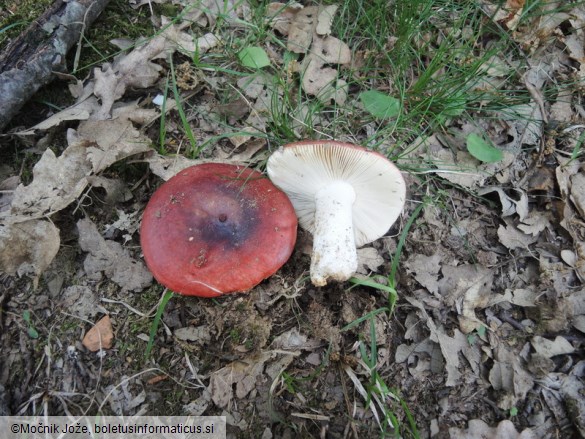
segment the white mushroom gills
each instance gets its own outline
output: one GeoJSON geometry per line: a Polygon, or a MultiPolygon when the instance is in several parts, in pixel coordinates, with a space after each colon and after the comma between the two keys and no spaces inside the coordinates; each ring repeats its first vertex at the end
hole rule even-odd
{"type": "Polygon", "coordinates": [[[328,279],[341,281],[349,279],[357,269],[358,262],[353,225],[352,207],[355,200],[355,191],[351,185],[343,181],[335,181],[319,190],[315,195],[315,225],[312,257],[310,270],[312,283],[317,286],[325,286],[328,279]]]}
{"type": "Polygon", "coordinates": [[[301,227],[313,234],[313,248],[311,264],[311,282],[317,286],[324,286],[329,279],[340,281],[348,280],[355,272],[358,264],[356,249],[383,236],[400,215],[405,203],[406,186],[401,173],[392,162],[380,154],[352,144],[333,141],[305,141],[286,145],[271,155],[267,163],[267,171],[272,182],[287,194],[295,209],[301,227]]]}

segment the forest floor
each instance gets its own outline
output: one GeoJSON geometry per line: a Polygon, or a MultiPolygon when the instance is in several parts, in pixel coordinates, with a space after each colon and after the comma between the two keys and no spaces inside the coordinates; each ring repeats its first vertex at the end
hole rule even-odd
{"type": "MultiPolygon", "coordinates": [[[[69,71],[35,94],[0,137],[0,403],[10,414],[219,415],[227,417],[228,437],[281,438],[303,437],[564,438],[585,436],[585,286],[585,198],[584,147],[585,6],[579,1],[360,1],[288,4],[249,0],[120,0],[111,2],[68,58],[69,71]],[[358,144],[382,153],[397,164],[408,184],[407,202],[401,217],[385,236],[359,250],[359,270],[350,281],[315,288],[309,280],[312,235],[300,228],[295,250],[282,269],[247,293],[207,299],[171,294],[153,279],[141,256],[139,230],[142,211],[155,189],[183,168],[207,161],[244,164],[265,173],[266,159],[283,144],[305,139],[332,139],[358,144]],[[103,339],[92,336],[99,321],[103,339]]],[[[0,10],[1,51],[31,18],[18,9],[28,2],[8,2],[0,10]]]]}

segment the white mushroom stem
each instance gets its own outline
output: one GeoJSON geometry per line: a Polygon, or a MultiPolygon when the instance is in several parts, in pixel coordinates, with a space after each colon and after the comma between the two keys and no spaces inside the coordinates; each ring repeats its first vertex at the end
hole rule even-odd
{"type": "Polygon", "coordinates": [[[315,226],[313,236],[313,249],[310,272],[312,283],[317,286],[322,286],[327,284],[328,279],[333,279],[339,281],[344,281],[350,278],[357,269],[357,255],[353,225],[352,206],[355,200],[355,191],[351,185],[343,181],[334,181],[317,192],[315,196],[315,226]]]}

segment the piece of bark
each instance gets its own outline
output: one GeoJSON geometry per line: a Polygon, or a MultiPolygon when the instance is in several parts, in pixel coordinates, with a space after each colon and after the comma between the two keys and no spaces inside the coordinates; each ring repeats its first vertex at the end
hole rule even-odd
{"type": "Polygon", "coordinates": [[[20,108],[43,86],[49,83],[57,73],[65,71],[65,57],[70,48],[79,41],[80,36],[105,8],[110,0],[76,0],[72,1],[56,0],[50,8],[38,19],[34,22],[18,37],[9,44],[0,54],[0,131],[4,128],[17,113],[20,108]]]}

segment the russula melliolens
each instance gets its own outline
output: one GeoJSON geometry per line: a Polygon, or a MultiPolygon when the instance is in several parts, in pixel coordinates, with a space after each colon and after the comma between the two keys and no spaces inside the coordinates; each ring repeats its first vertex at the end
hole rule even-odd
{"type": "Polygon", "coordinates": [[[267,166],[268,174],[273,183],[288,195],[295,209],[301,226],[313,234],[313,248],[310,271],[313,285],[324,286],[329,279],[341,281],[349,279],[357,269],[357,248],[373,241],[384,235],[400,215],[405,203],[405,183],[400,171],[383,155],[352,144],[333,141],[304,141],[285,145],[270,156],[267,166]]]}
{"type": "Polygon", "coordinates": [[[153,194],[144,212],[141,227],[141,244],[147,266],[159,282],[173,291],[186,295],[213,297],[227,293],[247,291],[277,271],[290,258],[296,239],[297,220],[293,207],[285,194],[277,188],[263,175],[251,169],[235,165],[210,163],[193,166],[180,172],[165,183],[153,194]]]}

